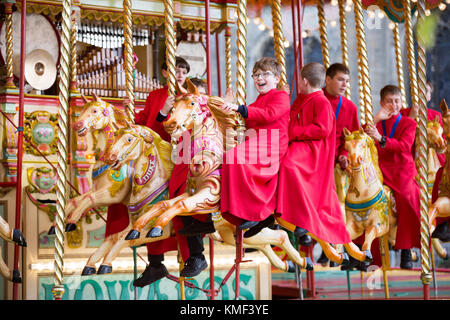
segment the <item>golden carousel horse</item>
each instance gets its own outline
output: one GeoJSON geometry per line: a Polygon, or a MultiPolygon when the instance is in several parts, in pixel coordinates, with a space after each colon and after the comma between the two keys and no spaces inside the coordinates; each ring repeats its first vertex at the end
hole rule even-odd
{"type": "MultiPolygon", "coordinates": [[[[440,106],[442,112],[443,128],[444,134],[446,138],[447,142],[446,151],[446,160],[443,171],[441,180],[439,186],[439,191],[438,198],[429,208],[428,216],[429,216],[430,233],[434,232],[435,226],[435,218],[440,217],[444,218],[450,216],[450,160],[449,162],[450,154],[450,150],[448,144],[450,137],[450,111],[445,101],[446,100],[442,100],[440,106]]],[[[433,238],[433,245],[435,245],[436,240],[435,242],[433,238]]],[[[442,257],[441,253],[437,250],[440,256],[442,257]]]]}
{"type": "MultiPolygon", "coordinates": [[[[216,97],[209,97],[205,102],[203,97],[199,95],[195,87],[188,83],[189,93],[177,98],[169,120],[165,124],[166,129],[171,135],[173,144],[177,143],[183,134],[191,130],[189,142],[184,139],[183,151],[191,154],[187,159],[190,166],[186,191],[182,195],[156,205],[137,220],[127,238],[131,240],[139,237],[142,229],[155,219],[153,227],[146,236],[153,237],[158,237],[166,224],[174,217],[178,215],[209,214],[219,211],[220,197],[220,168],[225,145],[229,146],[225,140],[235,129],[235,113],[229,113],[220,108],[224,101],[216,97]]],[[[330,260],[340,264],[348,262],[348,255],[345,253],[339,254],[331,245],[311,235],[321,245],[330,260]]],[[[362,252],[354,244],[349,243],[346,248],[351,255],[363,262],[366,258],[366,254],[362,252]]],[[[278,221],[281,225],[289,230],[291,226],[286,221],[278,221]]],[[[178,144],[173,149],[178,151],[178,144]]]]}
{"type": "Polygon", "coordinates": [[[362,129],[352,132],[344,127],[345,147],[349,154],[350,181],[348,190],[345,201],[346,211],[346,226],[352,240],[353,240],[364,234],[365,240],[361,250],[365,251],[370,250],[373,240],[387,234],[389,235],[389,240],[393,246],[395,243],[397,224],[395,201],[392,191],[389,187],[383,184],[383,177],[378,164],[378,153],[373,140],[362,129]]]}
{"type": "MultiPolygon", "coordinates": [[[[15,243],[21,246],[26,247],[27,245],[26,241],[22,233],[17,229],[12,229],[6,221],[0,216],[0,238],[1,238],[9,242],[15,243]]],[[[21,283],[22,281],[19,270],[10,270],[2,258],[1,249],[0,247],[0,274],[6,279],[15,283],[21,283]]]]}
{"type": "MultiPolygon", "coordinates": [[[[302,258],[298,252],[293,248],[285,231],[265,228],[253,237],[245,238],[243,243],[243,247],[256,249],[262,252],[269,260],[274,267],[284,271],[291,271],[295,270],[294,266],[291,261],[282,261],[275,253],[272,249],[271,245],[277,246],[283,249],[292,260],[300,266],[310,270],[314,267],[310,258],[302,258]]],[[[105,155],[105,161],[111,165],[113,169],[120,170],[121,166],[131,162],[135,162],[137,168],[141,162],[148,158],[145,149],[146,141],[137,135],[130,129],[122,129],[118,131],[115,142],[108,150],[105,155]]],[[[212,237],[215,240],[234,246],[236,229],[234,225],[222,218],[220,214],[216,211],[212,212],[212,218],[216,231],[212,237]]],[[[168,229],[172,231],[171,221],[163,226],[162,233],[157,237],[141,237],[146,232],[141,233],[135,238],[129,241],[134,246],[163,239],[167,237],[168,229]]],[[[147,210],[148,213],[154,209],[168,208],[174,203],[173,199],[160,201],[151,207],[142,208],[141,212],[147,210]]],[[[143,187],[137,183],[140,177],[145,177],[145,173],[134,174],[132,180],[132,190],[127,191],[132,193],[131,198],[136,190],[143,187]]],[[[109,261],[117,254],[121,247],[125,246],[125,241],[123,236],[126,231],[120,232],[120,245],[114,245],[119,249],[109,254],[109,261]]],[[[152,220],[140,230],[147,231],[152,225],[152,220]]],[[[131,228],[127,228],[127,233],[131,228]]]]}

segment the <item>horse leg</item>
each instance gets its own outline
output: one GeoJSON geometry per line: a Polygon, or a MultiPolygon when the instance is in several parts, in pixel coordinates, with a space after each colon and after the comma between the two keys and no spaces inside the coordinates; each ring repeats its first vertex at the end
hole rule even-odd
{"type": "Polygon", "coordinates": [[[371,251],[370,250],[373,240],[378,236],[376,227],[374,225],[367,227],[365,234],[365,240],[362,246],[362,250],[366,251],[367,250],[371,251]]]}
{"type": "Polygon", "coordinates": [[[301,267],[308,270],[312,270],[312,261],[310,257],[305,258],[301,257],[299,253],[292,245],[289,240],[288,234],[282,230],[273,230],[269,228],[263,228],[260,232],[253,236],[248,238],[244,238],[244,244],[253,246],[264,245],[272,245],[277,246],[283,249],[289,257],[294,262],[301,267]]]}
{"type": "Polygon", "coordinates": [[[0,218],[0,237],[8,241],[12,241],[12,231],[8,223],[1,217],[0,218]]]}
{"type": "Polygon", "coordinates": [[[318,238],[309,232],[308,234],[322,247],[323,251],[328,258],[330,260],[338,264],[347,265],[349,262],[349,258],[347,253],[339,253],[328,243],[318,238]]]}
{"type": "Polygon", "coordinates": [[[115,241],[114,233],[113,235],[108,236],[101,245],[89,258],[82,272],[82,275],[89,275],[94,274],[96,273],[96,269],[95,264],[100,261],[102,257],[104,257],[113,245],[115,241]]]}
{"type": "Polygon", "coordinates": [[[435,238],[431,238],[431,240],[433,247],[437,253],[442,259],[446,260],[448,257],[447,251],[446,250],[441,244],[439,240],[440,239],[435,238]]]}
{"type": "Polygon", "coordinates": [[[209,188],[205,188],[200,190],[192,196],[182,199],[178,201],[164,212],[163,214],[159,216],[155,223],[153,228],[150,231],[147,236],[152,237],[160,237],[162,233],[162,229],[177,215],[187,214],[192,212],[198,208],[198,204],[209,202],[210,203],[214,203],[215,198],[219,197],[212,195],[209,188]]]}
{"type": "Polygon", "coordinates": [[[291,268],[291,271],[289,267],[290,266],[287,260],[283,262],[274,252],[269,244],[265,244],[267,245],[254,246],[250,246],[248,247],[256,249],[262,252],[268,259],[272,266],[282,271],[287,272],[293,272],[291,268]]]}
{"type": "Polygon", "coordinates": [[[8,266],[5,263],[1,257],[2,257],[1,246],[0,249],[0,273],[2,276],[10,281],[12,281],[12,273],[8,266]]]}
{"type": "Polygon", "coordinates": [[[180,200],[188,197],[188,193],[183,193],[183,194],[175,198],[167,200],[161,201],[155,204],[146,212],[141,215],[132,226],[132,230],[130,230],[128,234],[125,238],[125,240],[134,240],[139,238],[141,230],[154,218],[158,216],[169,208],[173,206],[176,202],[180,200]]]}

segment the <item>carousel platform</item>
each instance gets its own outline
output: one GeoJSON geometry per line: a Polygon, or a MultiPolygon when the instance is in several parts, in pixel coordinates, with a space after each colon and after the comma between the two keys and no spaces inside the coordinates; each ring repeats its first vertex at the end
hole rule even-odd
{"type": "MultiPolygon", "coordinates": [[[[357,271],[342,271],[337,268],[323,267],[320,265],[315,265],[314,277],[315,281],[315,296],[313,297],[307,287],[306,273],[302,272],[303,296],[303,300],[386,300],[383,279],[382,271],[363,272],[357,271]]],[[[420,269],[409,270],[393,269],[388,272],[389,300],[408,300],[423,299],[423,287],[420,277],[420,269]]],[[[287,299],[299,299],[299,291],[294,273],[272,273],[272,300],[287,299]]],[[[430,299],[450,299],[450,272],[440,271],[436,271],[436,287],[433,281],[430,285],[430,299]]]]}

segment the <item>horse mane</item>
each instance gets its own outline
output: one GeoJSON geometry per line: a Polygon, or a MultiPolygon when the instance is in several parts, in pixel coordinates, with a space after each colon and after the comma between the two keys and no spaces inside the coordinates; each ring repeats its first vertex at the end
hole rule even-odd
{"type": "Polygon", "coordinates": [[[215,96],[209,96],[207,101],[207,105],[212,114],[219,124],[220,129],[224,139],[225,151],[235,146],[236,144],[238,120],[235,112],[229,112],[222,109],[221,106],[225,103],[223,99],[219,97],[215,96]]]}
{"type": "Polygon", "coordinates": [[[131,120],[126,112],[113,105],[108,103],[109,102],[105,102],[105,103],[110,105],[113,111],[114,115],[114,117],[117,123],[123,126],[128,126],[131,120]]]}

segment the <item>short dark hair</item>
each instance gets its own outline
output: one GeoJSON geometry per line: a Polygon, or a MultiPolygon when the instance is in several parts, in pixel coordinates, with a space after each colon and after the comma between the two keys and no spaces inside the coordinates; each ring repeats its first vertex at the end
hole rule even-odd
{"type": "Polygon", "coordinates": [[[334,78],[335,75],[339,72],[349,75],[350,73],[350,72],[349,68],[345,65],[341,63],[333,63],[335,64],[330,65],[326,71],[326,76],[329,76],[330,78],[334,78]]]}
{"type": "Polygon", "coordinates": [[[386,95],[400,95],[401,97],[401,91],[399,87],[394,85],[387,85],[381,89],[380,94],[380,101],[383,101],[386,95]]]}
{"type": "MultiPolygon", "coordinates": [[[[176,58],[176,67],[181,68],[183,68],[187,70],[187,73],[191,72],[190,71],[190,67],[189,63],[183,58],[178,56],[176,58]]],[[[166,70],[167,72],[167,66],[165,58],[164,60],[161,67],[162,70],[166,70]]]]}
{"type": "Polygon", "coordinates": [[[313,62],[304,66],[301,70],[301,77],[307,80],[312,87],[317,88],[321,88],[323,85],[325,81],[325,69],[323,65],[317,62],[313,62]]]}
{"type": "Polygon", "coordinates": [[[197,88],[199,87],[203,87],[207,93],[207,85],[205,81],[199,78],[190,78],[190,80],[197,88]]]}
{"type": "Polygon", "coordinates": [[[255,63],[252,73],[253,72],[254,73],[258,70],[266,71],[270,71],[276,76],[280,76],[282,72],[282,66],[278,63],[276,59],[271,57],[264,57],[260,59],[255,63]]]}

